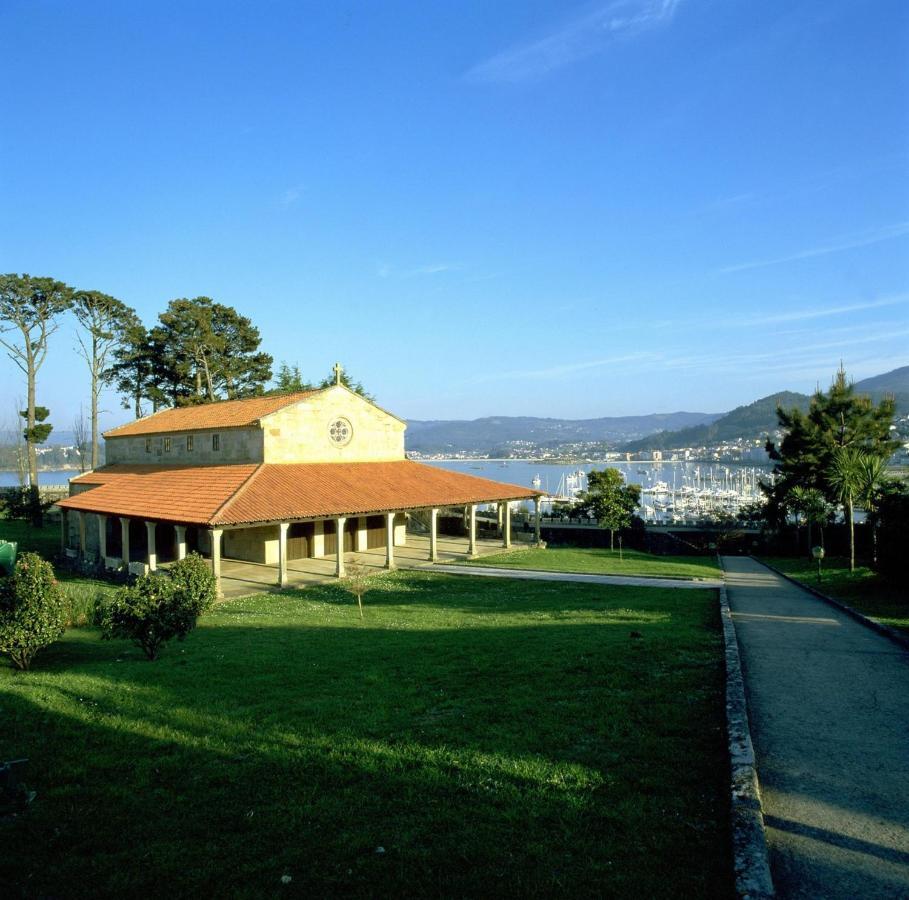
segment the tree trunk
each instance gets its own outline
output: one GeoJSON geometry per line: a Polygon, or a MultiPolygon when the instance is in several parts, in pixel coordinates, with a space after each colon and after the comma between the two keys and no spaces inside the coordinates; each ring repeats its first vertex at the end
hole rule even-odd
{"type": "Polygon", "coordinates": [[[35,361],[28,335],[26,333],[27,363],[27,411],[26,423],[27,429],[26,440],[29,480],[29,497],[31,505],[31,525],[39,528],[43,526],[43,517],[40,505],[40,495],[38,483],[36,446],[33,439],[33,432],[36,422],[35,416],[36,396],[36,372],[35,361]]]}
{"type": "Polygon", "coordinates": [[[98,427],[99,369],[97,338],[93,336],[92,345],[91,380],[91,467],[93,471],[99,464],[99,438],[98,427]]]}
{"type": "Polygon", "coordinates": [[[811,557],[811,548],[812,526],[812,522],[810,517],[807,522],[807,553],[809,560],[811,557]]]}
{"type": "Polygon", "coordinates": [[[850,573],[854,573],[855,567],[855,543],[854,532],[853,509],[853,504],[851,498],[847,502],[847,508],[849,535],[850,557],[850,573]]]}
{"type": "Polygon", "coordinates": [[[614,552],[614,530],[610,528],[610,550],[614,552]]]}

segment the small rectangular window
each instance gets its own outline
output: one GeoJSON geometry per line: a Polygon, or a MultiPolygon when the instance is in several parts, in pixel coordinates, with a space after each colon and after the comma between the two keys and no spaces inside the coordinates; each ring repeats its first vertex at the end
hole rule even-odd
{"type": "Polygon", "coordinates": [[[150,454],[152,447],[152,439],[148,436],[145,441],[145,452],[150,454]]]}
{"type": "Polygon", "coordinates": [[[164,452],[167,453],[171,452],[172,443],[172,439],[169,437],[164,437],[164,452]]]}
{"type": "Polygon", "coordinates": [[[219,451],[220,447],[220,435],[216,434],[212,436],[212,451],[219,451]]]}
{"type": "Polygon", "coordinates": [[[186,449],[189,453],[193,451],[194,437],[190,434],[186,439],[186,449]]]}

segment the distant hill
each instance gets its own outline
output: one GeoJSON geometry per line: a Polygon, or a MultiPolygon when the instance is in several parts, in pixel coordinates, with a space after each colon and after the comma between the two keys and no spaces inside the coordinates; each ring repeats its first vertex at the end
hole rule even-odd
{"type": "Polygon", "coordinates": [[[642,440],[633,441],[624,445],[623,449],[633,451],[701,446],[739,438],[762,438],[777,428],[776,410],[779,405],[785,408],[797,407],[803,411],[807,410],[810,398],[804,394],[786,391],[767,396],[747,405],[739,407],[710,423],[654,435],[642,440]]]}
{"type": "Polygon", "coordinates": [[[641,437],[663,430],[669,430],[713,422],[721,413],[674,412],[674,413],[576,420],[528,417],[489,417],[473,420],[410,420],[406,436],[407,450],[425,453],[468,452],[486,452],[513,442],[528,441],[538,445],[552,445],[576,442],[619,442],[641,437]]]}
{"type": "Polygon", "coordinates": [[[909,414],[909,366],[904,366],[883,374],[864,379],[855,383],[856,390],[869,395],[875,402],[879,402],[885,395],[893,395],[896,401],[897,411],[904,415],[909,414]]]}

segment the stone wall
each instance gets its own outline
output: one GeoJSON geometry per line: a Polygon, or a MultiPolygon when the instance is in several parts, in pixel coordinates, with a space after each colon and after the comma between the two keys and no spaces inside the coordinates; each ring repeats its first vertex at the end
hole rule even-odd
{"type": "Polygon", "coordinates": [[[107,464],[208,465],[261,462],[263,458],[263,434],[260,428],[241,428],[211,429],[167,435],[116,437],[107,439],[105,445],[107,464]],[[219,450],[213,450],[212,435],[219,435],[219,450]],[[193,450],[187,450],[187,439],[192,436],[193,450]],[[170,438],[170,450],[165,450],[165,438],[170,438]]]}
{"type": "Polygon", "coordinates": [[[404,459],[404,440],[405,424],[342,386],[335,387],[263,418],[264,440],[264,461],[268,463],[389,461],[404,459]],[[340,418],[346,419],[350,426],[350,440],[342,444],[331,440],[331,425],[340,418]]]}

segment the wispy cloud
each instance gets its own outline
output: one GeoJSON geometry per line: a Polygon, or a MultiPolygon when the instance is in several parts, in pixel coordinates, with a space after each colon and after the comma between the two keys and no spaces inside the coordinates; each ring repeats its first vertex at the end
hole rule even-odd
{"type": "Polygon", "coordinates": [[[839,239],[825,245],[778,257],[727,266],[716,270],[720,275],[807,259],[867,246],[898,238],[909,234],[909,222],[901,222],[859,235],[839,239]]]}
{"type": "Polygon", "coordinates": [[[820,307],[811,309],[797,310],[776,314],[754,317],[745,321],[744,325],[765,325],[818,319],[879,308],[900,305],[909,303],[909,294],[902,294],[871,301],[820,307]]]}
{"type": "Polygon", "coordinates": [[[614,41],[632,36],[670,22],[682,0],[614,0],[562,25],[541,38],[514,46],[476,65],[467,72],[465,78],[469,81],[481,83],[494,82],[521,82],[539,78],[557,69],[604,51],[614,41]]]}
{"type": "Polygon", "coordinates": [[[581,372],[611,366],[648,361],[652,362],[659,358],[659,354],[647,352],[636,352],[636,353],[614,356],[581,362],[564,364],[542,368],[507,371],[478,376],[469,382],[475,384],[514,379],[543,379],[556,378],[581,372]]]}
{"type": "Polygon", "coordinates": [[[281,196],[278,201],[278,205],[283,208],[287,208],[296,204],[301,198],[305,190],[304,186],[300,185],[288,188],[281,196]]]}
{"type": "Polygon", "coordinates": [[[382,261],[377,267],[377,276],[382,279],[395,278],[414,278],[424,276],[430,276],[457,271],[463,268],[461,264],[455,263],[441,262],[428,264],[406,269],[400,269],[382,261]]]}

